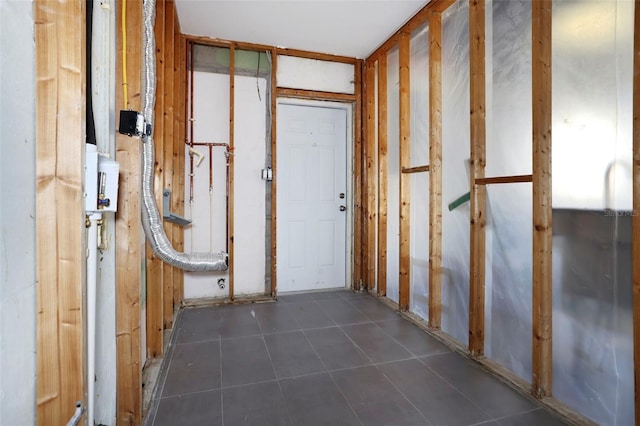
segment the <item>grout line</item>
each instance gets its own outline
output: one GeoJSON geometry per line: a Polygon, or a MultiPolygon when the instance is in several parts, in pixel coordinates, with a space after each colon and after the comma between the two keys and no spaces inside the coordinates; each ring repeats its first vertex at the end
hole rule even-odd
{"type": "Polygon", "coordinates": [[[414,404],[396,384],[391,380],[389,378],[383,371],[379,370],[376,365],[376,370],[380,372],[383,376],[399,393],[420,415],[420,416],[424,418],[427,423],[427,424],[432,425],[432,424],[423,412],[415,405],[414,404]]]}
{"type": "Polygon", "coordinates": [[[353,413],[360,424],[363,425],[362,421],[356,412],[341,388],[337,383],[331,372],[329,372],[327,367],[315,348],[310,341],[308,337],[303,330],[302,333],[306,340],[309,345],[312,349],[323,366],[326,372],[328,372],[329,376],[336,387],[353,413]]]}

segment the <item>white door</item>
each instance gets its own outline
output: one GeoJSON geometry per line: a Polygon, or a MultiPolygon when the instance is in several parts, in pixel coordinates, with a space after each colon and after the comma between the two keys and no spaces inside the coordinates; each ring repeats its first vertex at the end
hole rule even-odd
{"type": "Polygon", "coordinates": [[[347,190],[347,109],[279,103],[277,113],[277,263],[277,284],[279,292],[346,287],[346,233],[348,197],[347,190]]]}

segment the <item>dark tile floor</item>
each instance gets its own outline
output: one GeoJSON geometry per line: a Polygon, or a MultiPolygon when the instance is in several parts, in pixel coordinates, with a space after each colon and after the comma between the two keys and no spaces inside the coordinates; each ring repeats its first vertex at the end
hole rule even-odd
{"type": "Polygon", "coordinates": [[[563,425],[560,420],[482,370],[470,361],[455,353],[370,296],[345,291],[282,295],[276,303],[186,309],[180,312],[160,373],[157,389],[145,424],[149,426],[206,425],[332,425],[528,425],[563,425]]]}

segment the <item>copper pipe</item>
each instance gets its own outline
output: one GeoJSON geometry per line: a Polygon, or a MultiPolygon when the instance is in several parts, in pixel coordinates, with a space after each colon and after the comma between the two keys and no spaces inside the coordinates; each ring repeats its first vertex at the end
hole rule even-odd
{"type": "Polygon", "coordinates": [[[212,191],[213,185],[213,145],[208,145],[209,151],[209,190],[212,191]]]}
{"type": "MultiPolygon", "coordinates": [[[[193,94],[194,92],[194,44],[189,40],[188,45],[189,59],[188,64],[190,65],[189,76],[189,120],[190,124],[189,139],[189,145],[193,147],[194,119],[193,94]]],[[[193,155],[190,154],[190,203],[193,203],[194,172],[193,155]]]]}

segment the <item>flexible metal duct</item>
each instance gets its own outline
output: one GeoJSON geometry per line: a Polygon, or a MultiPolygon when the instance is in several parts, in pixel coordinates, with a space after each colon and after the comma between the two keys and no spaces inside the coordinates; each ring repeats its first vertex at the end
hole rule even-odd
{"type": "MultiPolygon", "coordinates": [[[[142,176],[142,200],[143,204],[142,217],[142,224],[147,240],[155,255],[165,262],[184,270],[191,271],[222,271],[228,269],[226,253],[194,253],[190,254],[178,252],[173,248],[164,231],[162,220],[155,198],[153,190],[154,170],[154,145],[152,128],[151,135],[143,135],[142,176]]],[[[153,126],[156,88],[156,63],[154,26],[155,20],[155,0],[143,0],[143,48],[142,107],[145,120],[153,126]]]]}

